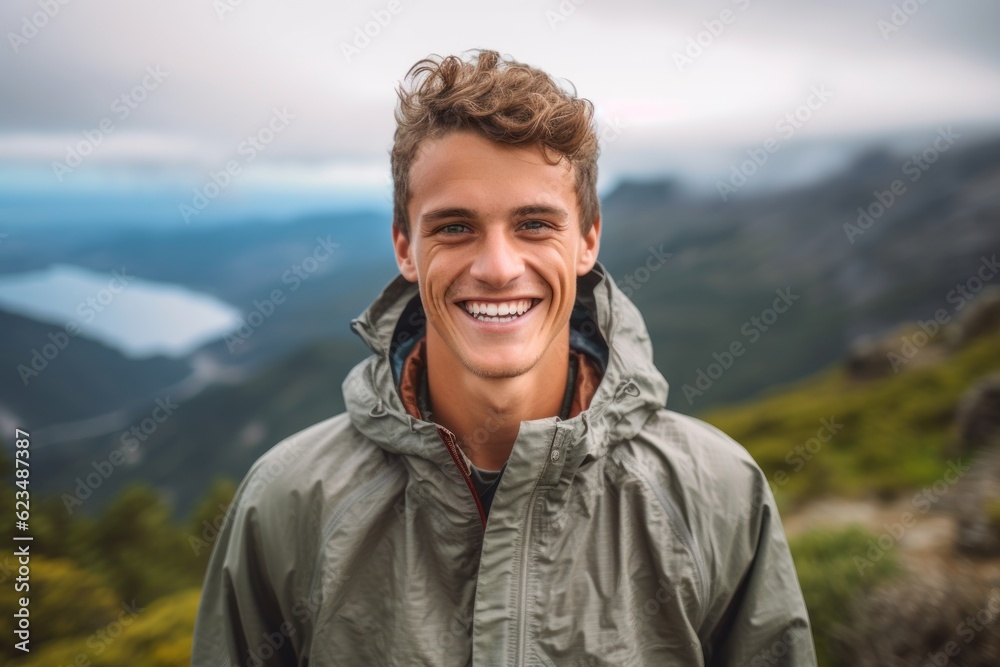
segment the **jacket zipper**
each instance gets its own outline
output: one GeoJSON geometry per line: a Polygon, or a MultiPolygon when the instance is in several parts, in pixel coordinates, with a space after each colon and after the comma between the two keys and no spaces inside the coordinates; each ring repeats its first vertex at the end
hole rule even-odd
{"type": "Polygon", "coordinates": [[[527,608],[527,578],[528,574],[527,557],[530,544],[533,508],[535,501],[535,488],[529,496],[527,512],[526,525],[524,533],[524,544],[521,556],[520,601],[518,634],[519,640],[518,659],[517,664],[521,665],[525,664],[525,656],[527,608]]]}
{"type": "Polygon", "coordinates": [[[472,481],[470,472],[466,467],[457,448],[454,435],[442,427],[438,426],[437,431],[463,476],[475,502],[481,521],[483,529],[485,530],[487,521],[486,515],[473,481],[472,481]]]}
{"type": "MultiPolygon", "coordinates": [[[[545,476],[550,460],[551,453],[545,460],[540,474],[529,496],[526,513],[526,518],[520,565],[521,570],[520,583],[520,601],[518,633],[518,659],[516,664],[521,665],[525,664],[527,634],[526,629],[527,615],[528,617],[527,604],[528,588],[527,584],[528,570],[528,554],[530,546],[533,512],[537,494],[539,481],[545,476]]],[[[560,432],[558,429],[553,440],[559,437],[560,432]]]]}

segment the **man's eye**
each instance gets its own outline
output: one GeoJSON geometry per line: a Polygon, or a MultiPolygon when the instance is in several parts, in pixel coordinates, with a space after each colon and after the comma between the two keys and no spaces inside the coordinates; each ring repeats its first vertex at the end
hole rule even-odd
{"type": "Polygon", "coordinates": [[[530,231],[540,231],[546,229],[548,226],[548,224],[542,221],[535,220],[531,220],[524,223],[524,227],[530,231]]]}
{"type": "Polygon", "coordinates": [[[437,231],[447,234],[457,234],[468,228],[465,225],[457,223],[452,223],[442,227],[437,231]]]}

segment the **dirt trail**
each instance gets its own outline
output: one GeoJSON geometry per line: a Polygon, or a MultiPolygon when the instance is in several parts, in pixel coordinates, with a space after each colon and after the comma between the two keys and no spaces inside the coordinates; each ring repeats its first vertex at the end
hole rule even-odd
{"type": "MultiPolygon", "coordinates": [[[[956,548],[958,533],[958,523],[953,514],[946,511],[934,510],[922,512],[913,505],[911,496],[891,502],[881,502],[873,500],[827,499],[813,501],[796,510],[781,514],[785,532],[791,538],[813,528],[839,528],[854,523],[862,525],[878,537],[888,534],[892,539],[891,549],[895,551],[904,567],[915,574],[924,574],[938,570],[952,571],[956,568],[971,569],[986,577],[1000,577],[1000,557],[973,557],[960,553],[956,548]],[[906,517],[907,512],[913,520],[906,517]]],[[[890,544],[887,537],[882,544],[890,544]]]]}

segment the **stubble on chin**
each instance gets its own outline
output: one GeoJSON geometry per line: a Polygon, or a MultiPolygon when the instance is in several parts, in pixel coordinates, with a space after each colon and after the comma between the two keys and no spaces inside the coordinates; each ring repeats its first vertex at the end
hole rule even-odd
{"type": "Polygon", "coordinates": [[[465,368],[476,377],[484,379],[508,379],[518,377],[525,374],[535,366],[538,360],[537,359],[524,365],[516,366],[509,366],[500,368],[492,367],[483,367],[475,364],[466,358],[461,358],[462,363],[465,368]]]}

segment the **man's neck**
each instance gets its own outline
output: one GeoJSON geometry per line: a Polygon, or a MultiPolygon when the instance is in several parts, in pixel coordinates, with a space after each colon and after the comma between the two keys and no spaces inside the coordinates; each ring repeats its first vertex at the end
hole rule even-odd
{"type": "Polygon", "coordinates": [[[569,363],[569,328],[556,338],[531,370],[514,378],[484,378],[473,374],[456,358],[442,340],[429,330],[426,343],[428,392],[435,421],[456,435],[464,452],[475,466],[487,470],[499,470],[508,459],[522,422],[559,415],[564,394],[569,363]]]}

